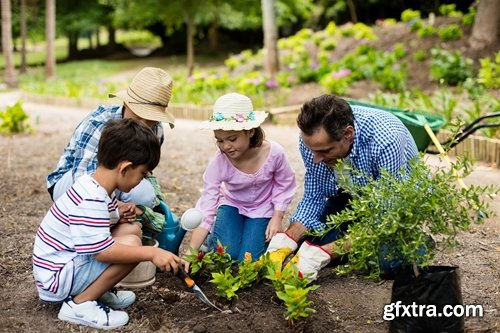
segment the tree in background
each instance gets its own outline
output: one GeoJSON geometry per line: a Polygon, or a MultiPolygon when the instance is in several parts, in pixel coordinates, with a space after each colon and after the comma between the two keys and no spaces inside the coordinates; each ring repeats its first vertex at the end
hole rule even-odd
{"type": "Polygon", "coordinates": [[[13,88],[17,86],[17,79],[13,61],[13,47],[12,38],[11,15],[11,4],[10,0],[2,0],[1,3],[2,25],[2,49],[4,54],[5,62],[5,83],[9,88],[13,88]]]}
{"type": "Polygon", "coordinates": [[[278,31],[276,23],[275,14],[274,0],[262,0],[263,25],[264,37],[264,45],[265,55],[264,59],[265,67],[267,73],[272,80],[275,80],[276,75],[279,70],[279,59],[277,43],[278,37],[278,31]]]}
{"type": "Polygon", "coordinates": [[[45,71],[45,75],[48,80],[53,80],[56,76],[56,69],[55,48],[56,18],[55,14],[56,8],[56,0],[46,0],[46,54],[45,71]]]}
{"type": "Polygon", "coordinates": [[[500,0],[480,0],[478,6],[477,12],[470,39],[470,44],[473,49],[481,49],[493,43],[498,40],[500,33],[500,0]]]}
{"type": "Polygon", "coordinates": [[[21,48],[21,56],[20,73],[26,73],[27,68],[26,53],[26,42],[27,38],[26,19],[26,0],[20,0],[20,26],[21,48]]]}

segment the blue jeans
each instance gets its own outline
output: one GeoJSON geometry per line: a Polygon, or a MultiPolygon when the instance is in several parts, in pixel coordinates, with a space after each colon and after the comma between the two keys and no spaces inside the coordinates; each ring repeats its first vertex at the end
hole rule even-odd
{"type": "Polygon", "coordinates": [[[210,249],[215,250],[217,246],[217,240],[226,248],[232,259],[243,261],[245,252],[249,252],[255,262],[264,252],[266,247],[265,240],[265,231],[271,218],[250,218],[240,214],[237,208],[227,205],[221,205],[218,209],[216,217],[214,229],[212,234],[208,241],[210,249]]]}

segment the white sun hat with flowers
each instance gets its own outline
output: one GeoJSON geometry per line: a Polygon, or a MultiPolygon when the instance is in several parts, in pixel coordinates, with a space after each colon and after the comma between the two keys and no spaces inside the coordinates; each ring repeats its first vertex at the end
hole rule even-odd
{"type": "Polygon", "coordinates": [[[203,122],[201,129],[222,130],[230,131],[247,130],[259,127],[267,117],[269,113],[262,111],[254,111],[252,101],[247,96],[237,93],[228,93],[218,98],[214,104],[213,113],[208,121],[203,122]]]}

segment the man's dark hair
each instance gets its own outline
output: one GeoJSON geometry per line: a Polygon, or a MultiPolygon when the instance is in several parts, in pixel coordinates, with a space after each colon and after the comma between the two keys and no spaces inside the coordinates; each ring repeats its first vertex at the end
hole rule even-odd
{"type": "Polygon", "coordinates": [[[323,127],[332,141],[340,141],[344,135],[346,127],[350,125],[354,127],[354,118],[352,110],[349,104],[343,99],[331,94],[326,94],[315,98],[305,103],[304,103],[297,118],[297,124],[301,131],[306,135],[310,136],[316,131],[323,127]]]}
{"type": "Polygon", "coordinates": [[[114,169],[121,161],[131,161],[133,166],[146,165],[148,170],[151,171],[158,165],[160,158],[160,145],[159,140],[151,129],[144,124],[132,119],[123,119],[121,120],[112,120],[107,123],[101,135],[98,146],[98,151],[97,155],[98,163],[108,169],[114,169]]]}
{"type": "Polygon", "coordinates": [[[250,139],[250,147],[253,148],[260,147],[262,144],[265,138],[265,134],[262,128],[260,126],[256,128],[254,128],[254,134],[250,139]]]}

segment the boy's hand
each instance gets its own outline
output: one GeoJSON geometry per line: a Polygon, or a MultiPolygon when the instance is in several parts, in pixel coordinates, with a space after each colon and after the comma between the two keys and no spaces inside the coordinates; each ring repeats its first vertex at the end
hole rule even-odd
{"type": "Polygon", "coordinates": [[[135,203],[119,203],[119,207],[118,208],[120,216],[119,224],[120,223],[131,223],[136,221],[137,215],[137,210],[135,203]]]}
{"type": "Polygon", "coordinates": [[[178,270],[181,265],[185,268],[186,262],[179,257],[172,253],[168,251],[158,248],[154,248],[155,252],[152,261],[157,267],[164,271],[170,271],[174,274],[177,274],[178,270]]]}

